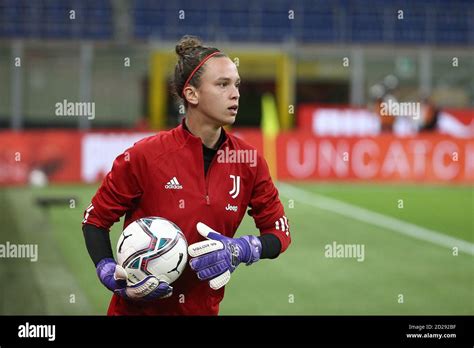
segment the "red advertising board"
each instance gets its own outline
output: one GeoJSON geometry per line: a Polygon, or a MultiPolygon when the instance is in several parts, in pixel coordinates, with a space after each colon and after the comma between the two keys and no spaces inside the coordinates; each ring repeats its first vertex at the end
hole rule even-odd
{"type": "Polygon", "coordinates": [[[280,134],[277,141],[278,164],[278,179],[283,180],[327,180],[400,181],[405,182],[474,183],[474,139],[467,140],[434,134],[421,135],[416,137],[401,138],[390,135],[383,135],[363,138],[355,137],[346,138],[326,137],[318,137],[307,132],[280,134]]]}
{"type": "MultiPolygon", "coordinates": [[[[474,139],[462,139],[436,134],[419,135],[415,137],[398,137],[391,135],[380,135],[372,137],[319,137],[307,131],[281,133],[277,138],[277,166],[278,180],[371,181],[450,183],[474,183],[474,139]]],[[[32,173],[39,170],[46,175],[49,182],[58,183],[97,182],[110,170],[114,158],[135,142],[152,133],[114,132],[101,132],[83,133],[75,131],[56,131],[0,132],[0,185],[25,184],[31,181],[32,173]]],[[[257,130],[236,130],[235,134],[256,147],[261,154],[263,142],[261,131],[257,130]]]]}
{"type": "Polygon", "coordinates": [[[20,184],[27,183],[34,172],[39,170],[47,175],[49,181],[54,182],[80,182],[80,166],[81,142],[80,133],[76,131],[57,131],[53,131],[0,132],[0,185],[13,184],[20,184]]]}

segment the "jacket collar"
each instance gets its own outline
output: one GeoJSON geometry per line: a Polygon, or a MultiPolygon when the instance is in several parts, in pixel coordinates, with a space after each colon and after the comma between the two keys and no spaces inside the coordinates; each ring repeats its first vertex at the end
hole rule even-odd
{"type": "MultiPolygon", "coordinates": [[[[183,118],[180,125],[179,126],[175,128],[178,142],[182,145],[189,143],[195,146],[200,145],[198,144],[203,145],[201,139],[193,134],[185,128],[185,118],[183,118]]],[[[223,135],[225,140],[222,143],[220,147],[223,147],[229,140],[229,136],[226,131],[222,128],[223,135]]]]}

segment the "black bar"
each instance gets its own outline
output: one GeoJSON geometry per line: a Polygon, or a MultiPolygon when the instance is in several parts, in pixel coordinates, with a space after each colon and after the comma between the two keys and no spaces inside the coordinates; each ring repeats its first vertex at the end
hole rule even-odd
{"type": "Polygon", "coordinates": [[[0,316],[0,348],[15,346],[35,345],[86,345],[147,344],[179,344],[207,345],[232,343],[257,344],[272,343],[292,346],[303,343],[320,344],[379,344],[421,346],[467,346],[471,347],[474,341],[472,316],[246,316],[192,317],[119,317],[85,316],[0,316]],[[33,330],[31,325],[55,325],[54,340],[43,327],[44,338],[19,337],[20,334],[35,334],[40,331],[36,326],[33,330]],[[434,334],[448,334],[452,337],[434,338],[434,334]],[[423,337],[409,338],[406,334],[418,334],[423,337]],[[270,338],[261,332],[273,333],[270,338]]]}

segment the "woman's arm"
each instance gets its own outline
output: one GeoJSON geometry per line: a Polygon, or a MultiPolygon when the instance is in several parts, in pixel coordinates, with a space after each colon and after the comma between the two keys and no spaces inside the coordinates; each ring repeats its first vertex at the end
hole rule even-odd
{"type": "Polygon", "coordinates": [[[108,258],[113,258],[113,254],[111,246],[110,235],[108,231],[90,224],[84,224],[82,229],[87,249],[90,256],[95,266],[103,259],[108,258]]]}
{"type": "Polygon", "coordinates": [[[257,155],[257,172],[255,181],[249,206],[251,208],[248,213],[254,219],[256,226],[260,232],[260,238],[262,240],[262,254],[272,256],[264,258],[274,258],[287,249],[291,242],[291,238],[289,222],[285,214],[283,206],[279,198],[278,192],[272,181],[267,164],[263,157],[257,155]]]}
{"type": "Polygon", "coordinates": [[[266,234],[258,237],[262,245],[262,249],[260,258],[263,259],[272,259],[277,258],[281,251],[281,242],[276,236],[272,234],[266,234]]]}

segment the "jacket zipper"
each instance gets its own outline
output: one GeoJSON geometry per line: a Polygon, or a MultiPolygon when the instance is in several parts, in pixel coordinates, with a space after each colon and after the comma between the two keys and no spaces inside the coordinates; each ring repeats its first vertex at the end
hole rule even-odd
{"type": "Polygon", "coordinates": [[[206,198],[206,205],[210,206],[209,189],[209,178],[211,173],[211,169],[215,159],[215,155],[214,157],[209,165],[208,172],[207,170],[207,175],[205,175],[205,184],[206,198]]]}
{"type": "MultiPolygon", "coordinates": [[[[205,190],[206,195],[205,197],[206,201],[206,205],[210,206],[209,189],[209,185],[211,170],[218,154],[216,152],[216,154],[213,158],[209,166],[207,173],[207,175],[205,175],[205,190]]],[[[228,139],[228,137],[221,145],[218,149],[217,151],[218,151],[227,143],[228,139]]]]}

